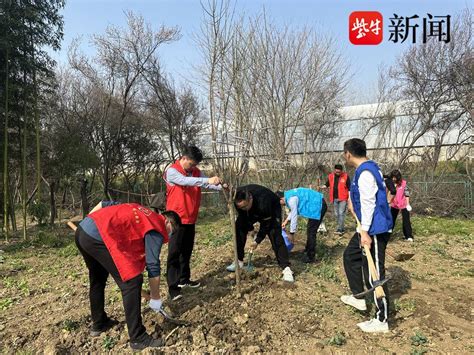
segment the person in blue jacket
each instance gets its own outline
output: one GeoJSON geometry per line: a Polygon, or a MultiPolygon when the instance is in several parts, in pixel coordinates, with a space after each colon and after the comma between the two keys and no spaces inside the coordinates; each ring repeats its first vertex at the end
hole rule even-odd
{"type": "MultiPolygon", "coordinates": [[[[390,208],[387,202],[386,186],[382,172],[376,163],[368,159],[366,155],[367,150],[365,142],[360,139],[354,138],[344,142],[344,157],[348,164],[356,168],[350,190],[350,208],[360,222],[360,230],[354,234],[343,254],[344,269],[348,280],[352,295],[345,295],[341,297],[341,301],[359,310],[365,311],[367,308],[365,299],[357,299],[353,295],[364,291],[364,279],[368,289],[372,287],[372,279],[369,272],[367,259],[363,252],[364,245],[369,246],[380,279],[385,279],[385,250],[390,236],[392,225],[392,218],[390,208]]],[[[375,318],[365,322],[358,323],[357,325],[363,332],[389,332],[388,324],[389,304],[387,296],[379,299],[373,294],[376,307],[376,313],[375,318]]],[[[384,293],[388,296],[388,290],[384,284],[384,293]]]]}
{"type": "Polygon", "coordinates": [[[282,224],[282,228],[286,229],[286,224],[290,223],[290,229],[288,237],[290,242],[294,242],[293,238],[297,228],[298,215],[307,218],[308,218],[307,231],[307,238],[305,250],[306,254],[305,263],[311,263],[315,262],[316,248],[316,235],[319,227],[327,210],[327,205],[323,197],[323,194],[314,190],[307,188],[296,188],[283,192],[278,190],[276,193],[280,198],[280,203],[283,207],[285,205],[291,210],[287,218],[282,224]]]}

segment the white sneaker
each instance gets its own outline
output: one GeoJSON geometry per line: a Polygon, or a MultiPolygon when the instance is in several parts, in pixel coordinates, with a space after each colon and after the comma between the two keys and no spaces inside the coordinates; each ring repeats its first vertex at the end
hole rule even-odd
{"type": "Polygon", "coordinates": [[[409,242],[413,242],[414,241],[413,238],[407,238],[408,243],[409,242]]]}
{"type": "Polygon", "coordinates": [[[342,302],[355,308],[361,311],[366,311],[367,309],[365,299],[358,299],[356,298],[352,295],[344,295],[340,297],[340,298],[342,302]]]}
{"type": "MultiPolygon", "coordinates": [[[[233,263],[226,267],[226,270],[230,272],[235,272],[236,266],[235,268],[235,264],[233,261],[233,263]]],[[[239,268],[243,268],[244,266],[244,262],[239,260],[239,268]]]]}
{"type": "Polygon", "coordinates": [[[289,282],[294,282],[294,279],[292,270],[288,266],[283,270],[282,275],[283,273],[283,280],[289,282]]]}
{"type": "Polygon", "coordinates": [[[363,331],[369,333],[379,333],[377,332],[385,333],[389,331],[388,323],[386,322],[382,322],[379,320],[374,318],[368,321],[362,322],[357,324],[358,327],[363,331]]]}

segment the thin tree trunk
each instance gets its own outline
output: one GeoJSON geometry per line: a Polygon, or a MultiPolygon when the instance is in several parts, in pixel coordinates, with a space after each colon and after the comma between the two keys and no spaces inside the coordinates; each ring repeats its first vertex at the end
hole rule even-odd
{"type": "Polygon", "coordinates": [[[17,230],[16,218],[15,209],[14,205],[15,206],[13,198],[13,194],[9,194],[9,214],[12,227],[13,231],[16,232],[17,230]]]}
{"type": "MultiPolygon", "coordinates": [[[[231,224],[232,232],[233,236],[234,256],[235,274],[236,280],[236,284],[237,296],[240,297],[241,295],[240,272],[240,267],[238,258],[237,247],[237,236],[235,224],[235,211],[232,203],[232,199],[230,195],[227,201],[227,205],[229,212],[229,216],[231,224]]],[[[231,192],[228,193],[231,194],[231,192]]]]}
{"type": "Polygon", "coordinates": [[[5,91],[5,113],[4,136],[4,153],[3,176],[3,184],[4,190],[3,192],[4,204],[3,208],[4,212],[4,227],[5,240],[8,241],[8,126],[9,106],[8,108],[9,100],[9,49],[7,44],[5,59],[6,57],[6,68],[5,91]]]}
{"type": "MultiPolygon", "coordinates": [[[[38,93],[36,75],[36,70],[34,67],[33,72],[33,85],[34,89],[33,98],[35,123],[36,145],[36,168],[37,172],[36,176],[37,184],[37,202],[40,203],[41,201],[41,168],[40,145],[40,126],[38,108],[38,93]]],[[[34,52],[33,57],[34,59],[34,52]]]]}
{"type": "Polygon", "coordinates": [[[81,199],[82,213],[84,219],[88,213],[90,209],[90,207],[87,195],[87,186],[88,182],[85,178],[81,180],[81,187],[80,189],[81,199]]]}
{"type": "Polygon", "coordinates": [[[54,181],[53,180],[50,184],[50,225],[54,226],[54,222],[56,217],[56,211],[55,196],[56,182],[54,181]]]}
{"type": "MultiPolygon", "coordinates": [[[[23,141],[21,147],[21,183],[22,188],[21,189],[22,211],[23,229],[22,227],[23,235],[23,239],[26,240],[27,238],[27,186],[26,188],[27,181],[26,177],[27,173],[26,153],[27,147],[27,126],[28,122],[27,118],[27,114],[26,93],[24,93],[23,106],[24,104],[24,110],[23,114],[24,118],[23,137],[22,135],[23,141]]],[[[26,70],[24,73],[24,83],[26,88],[26,70]]]]}

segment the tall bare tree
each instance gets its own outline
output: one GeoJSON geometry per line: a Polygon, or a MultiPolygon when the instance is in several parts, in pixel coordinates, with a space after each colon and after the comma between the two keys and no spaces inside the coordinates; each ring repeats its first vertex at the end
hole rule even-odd
{"type": "Polygon", "coordinates": [[[132,111],[139,105],[140,83],[147,64],[154,56],[160,45],[176,40],[179,35],[178,29],[162,27],[156,31],[146,24],[141,16],[137,16],[131,13],[127,13],[128,29],[123,29],[112,26],[108,27],[104,35],[95,35],[91,41],[98,51],[95,59],[91,60],[80,54],[77,45],[72,46],[69,57],[71,67],[82,76],[88,91],[85,95],[90,96],[93,109],[84,118],[89,134],[89,142],[97,152],[101,163],[101,175],[103,184],[104,196],[110,197],[109,192],[110,184],[120,165],[122,156],[120,149],[126,126],[132,115],[132,111]]]}

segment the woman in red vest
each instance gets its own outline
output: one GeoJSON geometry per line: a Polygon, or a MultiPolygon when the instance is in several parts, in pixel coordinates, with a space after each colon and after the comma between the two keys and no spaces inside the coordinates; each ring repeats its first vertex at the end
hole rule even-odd
{"type": "Polygon", "coordinates": [[[178,230],[181,223],[179,216],[174,211],[165,211],[161,215],[136,203],[119,204],[112,202],[100,202],[80,224],[75,235],[76,244],[82,255],[89,271],[91,316],[93,323],[91,330],[91,336],[98,336],[103,332],[114,326],[117,322],[109,318],[104,310],[105,290],[106,282],[109,274],[113,277],[121,291],[122,295],[126,321],[132,349],[139,350],[149,347],[159,347],[164,343],[160,340],[152,338],[147,332],[142,323],[141,312],[141,294],[143,279],[142,273],[146,267],[148,272],[151,297],[149,305],[154,311],[159,312],[162,305],[159,288],[160,284],[160,253],[162,245],[168,242],[169,235],[178,230]]]}
{"type": "Polygon", "coordinates": [[[411,223],[410,218],[410,212],[412,209],[410,205],[410,194],[407,185],[406,180],[402,179],[402,176],[399,170],[394,170],[390,173],[390,177],[393,181],[396,187],[396,192],[394,196],[391,201],[391,210],[393,222],[393,229],[395,226],[396,219],[400,211],[402,215],[402,227],[404,236],[406,241],[413,242],[413,236],[411,223]]]}
{"type": "Polygon", "coordinates": [[[203,156],[201,150],[194,146],[189,146],[184,149],[183,154],[180,158],[165,171],[164,178],[167,189],[166,208],[177,212],[181,219],[182,225],[178,233],[171,238],[168,246],[167,277],[170,299],[175,301],[181,298],[181,288],[186,287],[199,287],[201,283],[191,280],[190,261],[193,249],[195,236],[195,225],[199,210],[201,199],[201,187],[216,190],[222,190],[221,181],[217,176],[209,178],[203,175],[197,166],[202,160],[203,156]]]}
{"type": "Polygon", "coordinates": [[[329,194],[330,202],[334,204],[334,209],[338,225],[336,233],[339,234],[343,234],[345,231],[344,226],[345,216],[347,208],[347,201],[349,197],[350,183],[350,179],[348,175],[343,171],[343,166],[340,164],[336,164],[334,172],[330,173],[327,180],[326,184],[321,187],[325,188],[329,188],[329,194]]]}

